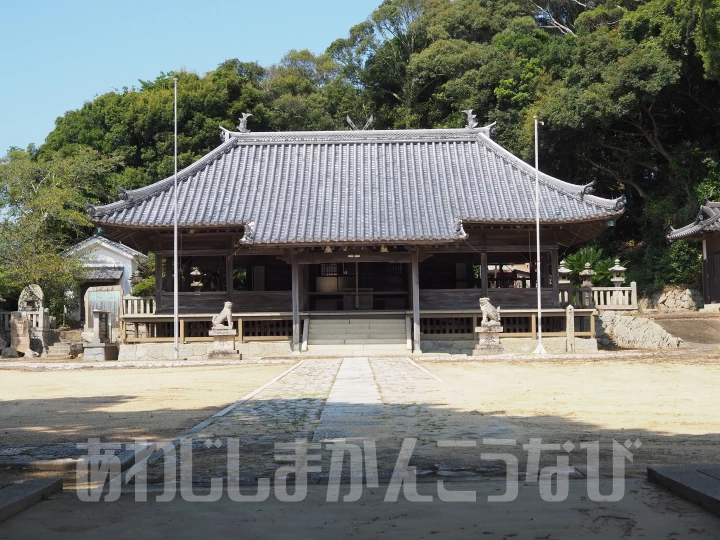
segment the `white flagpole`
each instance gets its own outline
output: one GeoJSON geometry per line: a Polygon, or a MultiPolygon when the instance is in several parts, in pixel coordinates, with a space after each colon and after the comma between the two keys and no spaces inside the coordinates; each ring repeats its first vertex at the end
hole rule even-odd
{"type": "Polygon", "coordinates": [[[174,244],[173,251],[174,261],[173,272],[174,276],[173,287],[174,311],[173,316],[174,338],[174,358],[179,359],[179,299],[178,290],[179,286],[178,263],[178,227],[177,204],[178,198],[177,187],[177,84],[178,80],[176,76],[174,79],[174,191],[173,209],[174,229],[174,244]]]}
{"type": "Polygon", "coordinates": [[[541,246],[540,235],[540,217],[539,194],[538,135],[538,123],[543,124],[535,114],[534,119],[535,147],[535,202],[536,224],[536,281],[537,297],[538,315],[537,319],[538,345],[534,352],[540,355],[547,354],[542,343],[542,312],[541,289],[541,255],[540,250],[541,246]]]}

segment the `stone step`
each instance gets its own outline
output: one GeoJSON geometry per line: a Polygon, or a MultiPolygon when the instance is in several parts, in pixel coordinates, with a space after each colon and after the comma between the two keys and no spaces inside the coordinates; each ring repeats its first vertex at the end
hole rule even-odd
{"type": "Polygon", "coordinates": [[[314,346],[309,346],[307,352],[302,354],[322,356],[408,356],[412,354],[405,346],[389,345],[381,345],[376,348],[367,348],[360,345],[316,345],[314,346]]]}
{"type": "Polygon", "coordinates": [[[308,346],[325,345],[345,345],[343,344],[352,345],[399,345],[406,346],[406,340],[396,338],[376,339],[369,340],[367,339],[345,339],[316,339],[308,341],[308,346]]]}
{"type": "Polygon", "coordinates": [[[340,351],[345,350],[401,350],[399,351],[407,350],[406,345],[397,343],[393,344],[374,344],[363,343],[359,344],[329,344],[309,345],[307,349],[332,349],[340,351]]]}
{"type": "Polygon", "coordinates": [[[404,336],[400,338],[396,337],[390,338],[383,338],[361,339],[347,338],[344,340],[346,344],[380,345],[389,344],[395,344],[405,346],[406,344],[406,339],[404,336]]]}
{"type": "Polygon", "coordinates": [[[353,338],[358,339],[381,338],[405,337],[405,329],[401,332],[391,332],[386,329],[381,332],[369,332],[366,330],[353,331],[347,330],[329,331],[321,330],[314,330],[311,328],[308,334],[309,339],[318,338],[327,338],[331,337],[339,339],[341,338],[353,338]]]}
{"type": "Polygon", "coordinates": [[[405,329],[405,321],[395,322],[396,321],[365,323],[367,322],[350,324],[328,323],[322,321],[310,320],[310,328],[335,329],[339,330],[346,329],[380,329],[384,328],[405,329]]]}
{"type": "Polygon", "coordinates": [[[71,346],[68,344],[55,344],[48,347],[48,351],[55,351],[59,352],[64,351],[68,351],[68,353],[71,349],[71,346]]]}

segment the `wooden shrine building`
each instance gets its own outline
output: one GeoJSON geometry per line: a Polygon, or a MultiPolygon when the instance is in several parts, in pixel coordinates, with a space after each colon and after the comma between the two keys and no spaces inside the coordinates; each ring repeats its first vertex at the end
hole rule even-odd
{"type": "Polygon", "coordinates": [[[667,237],[670,242],[681,240],[702,240],[702,272],[703,294],[705,304],[720,304],[720,202],[708,202],[701,206],[695,221],[679,229],[673,229],[667,237]]]}
{"type": "MultiPolygon", "coordinates": [[[[224,132],[224,143],[178,174],[176,195],[173,176],[141,189],[123,192],[122,200],[89,209],[90,218],[110,237],[142,251],[156,254],[156,295],[151,303],[126,302],[124,343],[172,341],[173,285],[173,200],[177,195],[179,232],[181,337],[184,344],[207,339],[210,317],[221,309],[224,301],[232,301],[242,341],[281,340],[296,350],[313,346],[313,329],[330,320],[355,318],[402,323],[403,341],[418,351],[424,341],[472,339],[481,295],[502,307],[506,332],[528,337],[535,336],[535,169],[491,140],[489,127],[450,129],[270,133],[224,132]]],[[[539,174],[543,300],[549,311],[543,318],[543,331],[552,332],[566,316],[560,305],[557,274],[559,249],[594,238],[623,213],[623,202],[590,195],[589,186],[576,185],[539,174]]]]}

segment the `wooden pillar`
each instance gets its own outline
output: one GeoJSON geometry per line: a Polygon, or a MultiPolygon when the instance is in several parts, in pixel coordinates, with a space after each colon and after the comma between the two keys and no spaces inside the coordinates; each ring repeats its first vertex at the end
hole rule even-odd
{"type": "Polygon", "coordinates": [[[300,294],[299,271],[299,265],[294,254],[291,258],[292,286],[292,338],[291,349],[294,354],[299,354],[300,350],[300,321],[299,312],[300,294]]]}
{"type": "Polygon", "coordinates": [[[531,327],[532,339],[535,340],[537,339],[537,313],[532,313],[531,316],[531,327]]]}
{"type": "Polygon", "coordinates": [[[419,275],[419,255],[417,251],[411,253],[412,267],[412,296],[413,318],[413,352],[418,354],[422,352],[421,347],[420,316],[419,275]]]}
{"type": "Polygon", "coordinates": [[[179,318],[179,344],[184,344],[185,342],[185,320],[181,318],[179,318]]]}
{"type": "Polygon", "coordinates": [[[162,295],[162,269],[163,271],[162,262],[162,257],[156,254],[155,257],[155,312],[159,311],[161,307],[162,295]]]}
{"type": "Polygon", "coordinates": [[[174,269],[171,263],[170,259],[166,258],[164,263],[165,277],[165,292],[173,292],[173,275],[174,269]]]}
{"type": "Polygon", "coordinates": [[[474,275],[473,270],[474,266],[473,261],[473,255],[469,254],[466,258],[466,288],[473,288],[474,282],[474,275]]]}
{"type": "Polygon", "coordinates": [[[311,265],[303,265],[302,270],[302,282],[303,284],[301,302],[301,309],[304,311],[308,311],[310,306],[309,305],[310,278],[311,270],[311,265]]]}
{"type": "Polygon", "coordinates": [[[488,267],[487,252],[483,251],[481,254],[481,291],[482,297],[488,297],[488,267]]]}
{"type": "Polygon", "coordinates": [[[552,297],[553,301],[552,302],[553,306],[559,306],[559,288],[558,259],[558,248],[551,249],[551,267],[552,289],[552,297]]]}
{"type": "Polygon", "coordinates": [[[229,253],[226,257],[226,282],[227,296],[227,300],[231,302],[233,301],[233,292],[234,288],[233,279],[233,255],[229,253]]]}

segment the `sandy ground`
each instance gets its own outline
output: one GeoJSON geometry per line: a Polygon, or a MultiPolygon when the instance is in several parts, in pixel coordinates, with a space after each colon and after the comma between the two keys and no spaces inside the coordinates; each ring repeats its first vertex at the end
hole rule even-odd
{"type": "Polygon", "coordinates": [[[456,433],[462,428],[480,424],[493,425],[502,431],[502,436],[526,442],[532,437],[542,437],[544,442],[566,442],[599,441],[608,445],[614,439],[620,441],[641,439],[642,447],[635,452],[635,464],[628,464],[629,470],[642,473],[648,464],[717,463],[720,457],[717,450],[720,436],[720,355],[702,355],[664,358],[659,355],[598,361],[571,361],[460,363],[442,363],[424,362],[423,366],[442,378],[449,391],[444,394],[446,402],[436,413],[441,417],[443,409],[450,414],[444,423],[447,434],[456,433]]]}
{"type": "MultiPolygon", "coordinates": [[[[572,480],[566,502],[544,502],[539,495],[537,486],[520,485],[518,499],[508,503],[488,502],[488,496],[505,492],[505,482],[446,483],[446,490],[476,492],[476,502],[440,502],[436,482],[418,484],[418,493],[433,497],[432,502],[410,502],[401,494],[397,502],[383,502],[388,486],[364,490],[359,502],[326,502],[327,486],[310,486],[304,502],[279,503],[274,494],[265,502],[232,502],[226,495],[214,503],[184,502],[179,493],[170,503],[157,503],[152,492],[147,503],[136,503],[129,494],[112,503],[81,503],[73,493],[67,492],[40,503],[0,525],[0,539],[22,539],[26,538],[108,540],[131,538],[153,539],[170,538],[219,538],[286,539],[311,538],[319,540],[354,539],[428,539],[572,540],[632,538],[657,539],[720,539],[720,519],[641,479],[628,482],[625,498],[618,502],[597,503],[588,499],[584,482],[572,480]]],[[[606,492],[611,488],[606,482],[600,487],[606,492]]],[[[200,487],[195,494],[205,495],[200,487]]],[[[252,495],[252,489],[242,495],[252,495]]]]}
{"type": "Polygon", "coordinates": [[[288,369],[286,364],[223,367],[219,366],[178,368],[53,371],[36,372],[3,370],[0,374],[0,445],[80,442],[94,436],[106,441],[132,442],[136,438],[163,440],[175,437],[288,369]]]}

